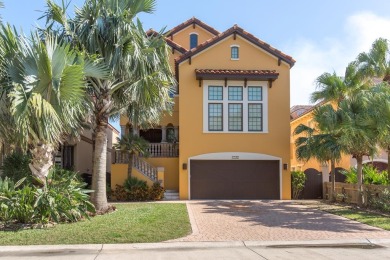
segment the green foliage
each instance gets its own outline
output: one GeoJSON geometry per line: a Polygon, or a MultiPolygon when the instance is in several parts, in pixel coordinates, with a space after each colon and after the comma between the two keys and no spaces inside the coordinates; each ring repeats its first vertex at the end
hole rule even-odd
{"type": "Polygon", "coordinates": [[[80,181],[78,173],[61,169],[53,168],[46,180],[46,185],[39,187],[35,186],[30,183],[20,186],[24,179],[15,184],[11,179],[0,180],[0,221],[15,221],[21,223],[41,223],[45,224],[51,222],[75,222],[83,218],[89,218],[88,212],[96,212],[89,199],[88,193],[92,191],[83,189],[86,184],[80,181]]]}
{"type": "Polygon", "coordinates": [[[293,199],[298,199],[300,194],[304,188],[306,177],[306,175],[301,171],[292,171],[291,173],[292,181],[293,199]]]}
{"type": "MultiPolygon", "coordinates": [[[[379,172],[376,168],[371,165],[364,165],[363,168],[363,184],[388,185],[387,184],[389,183],[388,179],[388,175],[387,171],[385,171],[379,172]]],[[[357,172],[356,168],[352,168],[347,171],[343,171],[342,173],[346,176],[345,182],[348,183],[356,184],[357,182],[357,172]]]]}
{"type": "Polygon", "coordinates": [[[158,181],[156,183],[155,181],[149,191],[150,194],[149,195],[151,200],[159,200],[163,199],[165,190],[164,189],[158,181]]]}
{"type": "Polygon", "coordinates": [[[384,189],[383,191],[377,194],[373,195],[370,191],[366,190],[365,192],[367,196],[367,205],[368,207],[378,209],[385,212],[390,212],[390,193],[389,189],[384,189]]]}
{"type": "Polygon", "coordinates": [[[3,172],[2,175],[3,177],[7,177],[16,182],[21,179],[25,177],[31,177],[31,172],[29,168],[29,165],[31,158],[29,155],[21,153],[22,152],[14,152],[9,155],[5,157],[2,168],[3,172]]]}
{"type": "Polygon", "coordinates": [[[112,193],[113,199],[117,201],[138,201],[157,200],[161,200],[164,195],[164,190],[163,186],[162,188],[159,182],[153,183],[152,187],[148,187],[147,182],[136,178],[132,177],[126,180],[123,186],[117,185],[112,193]]]}

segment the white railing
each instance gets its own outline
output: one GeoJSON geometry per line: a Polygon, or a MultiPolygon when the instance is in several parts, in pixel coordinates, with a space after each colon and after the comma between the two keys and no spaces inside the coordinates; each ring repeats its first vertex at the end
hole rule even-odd
{"type": "Polygon", "coordinates": [[[156,182],[157,180],[157,168],[147,162],[141,158],[135,155],[133,157],[133,167],[140,171],[143,174],[153,181],[156,182]]]}
{"type": "Polygon", "coordinates": [[[150,143],[149,146],[148,150],[150,158],[151,157],[178,157],[179,155],[179,143],[150,143]]]}

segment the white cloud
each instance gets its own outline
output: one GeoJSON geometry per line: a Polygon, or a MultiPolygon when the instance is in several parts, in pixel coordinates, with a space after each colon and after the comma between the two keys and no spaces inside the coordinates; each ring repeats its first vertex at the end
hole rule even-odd
{"type": "Polygon", "coordinates": [[[318,76],[325,72],[331,72],[336,71],[337,74],[343,75],[346,67],[349,62],[353,61],[360,52],[369,50],[373,41],[380,37],[390,39],[390,18],[386,18],[378,16],[372,13],[365,12],[355,14],[346,18],[345,23],[342,27],[344,32],[343,36],[338,38],[324,38],[320,41],[316,41],[308,39],[299,39],[286,48],[287,52],[293,56],[297,61],[291,72],[291,106],[299,104],[309,104],[310,95],[315,89],[315,81],[318,76]]]}

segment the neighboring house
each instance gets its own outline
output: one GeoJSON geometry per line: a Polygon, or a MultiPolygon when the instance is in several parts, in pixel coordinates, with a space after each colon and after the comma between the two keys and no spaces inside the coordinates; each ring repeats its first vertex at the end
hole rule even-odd
{"type": "MultiPolygon", "coordinates": [[[[156,174],[161,172],[164,166],[164,185],[166,189],[178,191],[180,199],[291,199],[289,107],[290,97],[290,69],[296,63],[294,59],[252,35],[236,25],[221,33],[196,18],[192,18],[169,31],[165,36],[167,44],[171,47],[170,62],[178,83],[174,100],[173,115],[165,115],[156,129],[140,130],[138,134],[149,141],[151,157],[147,159],[136,158],[134,165],[135,176],[142,178],[143,174],[149,175],[149,182],[157,179],[156,174]]],[[[118,151],[112,170],[112,188],[116,184],[123,184],[127,167],[118,151]]],[[[134,130],[126,117],[122,116],[120,122],[122,134],[134,130]]]]}
{"type": "MultiPolygon", "coordinates": [[[[323,174],[323,181],[329,181],[330,165],[326,164],[322,164],[316,160],[312,159],[307,162],[299,161],[296,157],[296,151],[295,140],[299,137],[293,135],[294,130],[298,125],[302,124],[306,125],[310,127],[315,127],[313,120],[313,110],[322,103],[312,106],[293,106],[290,111],[292,120],[290,121],[291,131],[291,170],[298,170],[314,172],[321,173],[323,174]],[[298,116],[297,113],[296,114],[297,108],[303,108],[298,116]]],[[[373,158],[366,157],[362,160],[364,164],[374,164],[374,166],[381,170],[386,170],[388,162],[387,161],[387,152],[381,149],[378,154],[373,158]]],[[[336,163],[336,170],[338,171],[348,169],[356,166],[356,160],[350,155],[344,154],[339,162],[336,163]]],[[[342,174],[336,174],[336,181],[344,181],[344,178],[342,174]]]]}
{"type": "MultiPolygon", "coordinates": [[[[85,130],[81,133],[80,140],[70,140],[66,142],[60,147],[55,159],[56,164],[66,169],[71,169],[80,173],[92,174],[93,167],[92,163],[93,159],[93,151],[92,130],[85,130]]],[[[116,143],[116,139],[119,135],[119,131],[109,124],[107,131],[107,165],[106,172],[111,172],[111,167],[113,155],[113,143],[116,143]]]]}

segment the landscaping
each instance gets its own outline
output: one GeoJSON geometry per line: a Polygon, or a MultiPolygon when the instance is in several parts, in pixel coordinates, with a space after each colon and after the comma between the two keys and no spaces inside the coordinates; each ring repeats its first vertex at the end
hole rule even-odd
{"type": "Polygon", "coordinates": [[[179,203],[131,203],[127,204],[114,204],[117,210],[114,212],[75,223],[65,224],[59,224],[50,228],[42,229],[36,229],[4,231],[0,231],[0,245],[35,245],[58,244],[98,244],[105,243],[109,244],[118,243],[129,243],[160,242],[185,236],[191,233],[191,228],[185,204],[179,203]]]}

